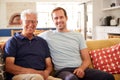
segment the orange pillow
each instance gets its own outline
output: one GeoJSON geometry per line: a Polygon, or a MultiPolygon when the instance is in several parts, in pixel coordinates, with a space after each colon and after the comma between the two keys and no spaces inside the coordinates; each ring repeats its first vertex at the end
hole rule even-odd
{"type": "Polygon", "coordinates": [[[115,73],[120,73],[120,43],[118,44],[117,44],[113,46],[106,48],[99,49],[90,51],[89,54],[90,52],[90,56],[92,60],[93,66],[96,70],[97,69],[107,72],[114,74],[115,73]]]}

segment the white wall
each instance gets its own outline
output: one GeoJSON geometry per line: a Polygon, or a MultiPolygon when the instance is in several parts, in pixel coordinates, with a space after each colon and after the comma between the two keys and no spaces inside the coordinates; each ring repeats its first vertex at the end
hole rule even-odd
{"type": "MultiPolygon", "coordinates": [[[[7,8],[6,4],[10,2],[82,2],[80,3],[84,2],[89,1],[91,0],[66,0],[68,1],[64,0],[0,0],[0,28],[7,28],[8,26],[8,21],[9,15],[6,14],[9,14],[7,10],[7,8]]],[[[15,12],[14,10],[13,12],[15,12]]],[[[21,5],[21,7],[22,7],[22,6],[21,5]]],[[[19,11],[20,11],[20,10],[19,9],[19,11]]]]}
{"type": "Polygon", "coordinates": [[[93,27],[97,26],[99,24],[99,20],[102,16],[103,15],[102,10],[102,0],[93,0],[93,27]]]}
{"type": "MultiPolygon", "coordinates": [[[[113,9],[113,10],[103,11],[104,8],[103,8],[103,4],[104,2],[103,1],[105,1],[105,0],[93,0],[93,27],[100,26],[101,24],[100,24],[100,20],[102,17],[105,17],[105,16],[114,16],[115,18],[120,18],[120,8],[119,9],[113,9]]],[[[110,0],[108,0],[109,2],[110,0]]],[[[107,3],[105,3],[107,5],[107,3]]],[[[112,0],[111,0],[112,1],[112,0]]]]}
{"type": "MultiPolygon", "coordinates": [[[[6,3],[9,2],[79,2],[83,3],[81,2],[91,1],[89,0],[66,0],[68,1],[64,0],[0,0],[0,28],[6,28],[8,23],[7,24],[8,19],[7,18],[6,3]]],[[[91,0],[93,2],[93,27],[99,26],[100,24],[100,18],[101,18],[107,15],[112,15],[118,17],[120,17],[119,12],[120,14],[120,9],[113,11],[102,11],[103,7],[103,2],[101,2],[105,0],[91,0]]]]}
{"type": "Polygon", "coordinates": [[[7,23],[6,22],[6,6],[4,0],[0,0],[0,27],[5,27],[7,23]]]}

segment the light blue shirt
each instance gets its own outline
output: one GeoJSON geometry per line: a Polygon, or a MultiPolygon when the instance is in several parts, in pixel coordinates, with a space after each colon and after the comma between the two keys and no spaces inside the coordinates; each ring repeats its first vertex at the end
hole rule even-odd
{"type": "Polygon", "coordinates": [[[81,33],[79,32],[69,31],[71,32],[58,32],[55,30],[51,30],[44,32],[37,36],[40,36],[44,38],[48,43],[48,45],[50,49],[52,60],[54,64],[55,68],[55,70],[57,70],[67,67],[77,67],[81,65],[82,61],[81,57],[80,56],[80,50],[85,48],[87,47],[84,39],[81,33]]]}

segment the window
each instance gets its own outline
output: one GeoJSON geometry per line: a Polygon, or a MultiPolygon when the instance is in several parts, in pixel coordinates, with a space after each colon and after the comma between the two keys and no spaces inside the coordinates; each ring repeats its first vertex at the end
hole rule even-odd
{"type": "Polygon", "coordinates": [[[80,4],[79,6],[78,2],[72,3],[74,2],[70,3],[72,2],[63,2],[65,3],[61,2],[59,3],[55,2],[47,3],[43,2],[45,3],[41,2],[37,2],[37,6],[35,7],[37,7],[38,17],[38,22],[39,22],[37,27],[39,28],[43,27],[41,28],[46,28],[55,27],[52,21],[51,16],[51,11],[56,7],[64,7],[62,8],[66,9],[68,17],[68,23],[67,24],[68,28],[74,30],[72,29],[76,29],[80,28],[80,18],[81,20],[80,16],[81,18],[80,14],[81,14],[79,10],[80,10],[80,4]]]}
{"type": "Polygon", "coordinates": [[[38,23],[37,28],[48,28],[53,27],[51,28],[55,27],[53,24],[51,17],[51,11],[53,10],[54,6],[55,5],[48,3],[44,3],[38,2],[36,3],[36,7],[38,14],[38,23]]]}
{"type": "Polygon", "coordinates": [[[80,30],[83,35],[84,35],[85,39],[88,38],[90,38],[91,40],[92,36],[92,26],[93,28],[92,23],[92,2],[83,3],[75,2],[39,2],[35,3],[37,4],[36,8],[37,6],[38,18],[38,22],[39,22],[37,27],[40,28],[55,28],[55,24],[54,26],[51,16],[51,11],[56,7],[63,7],[67,12],[68,18],[67,25],[68,29],[73,30],[80,30]]]}

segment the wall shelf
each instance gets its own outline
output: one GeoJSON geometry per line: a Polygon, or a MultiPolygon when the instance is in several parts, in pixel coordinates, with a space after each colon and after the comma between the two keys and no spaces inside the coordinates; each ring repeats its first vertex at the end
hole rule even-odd
{"type": "Polygon", "coordinates": [[[103,11],[107,11],[120,9],[120,0],[102,0],[102,5],[103,3],[102,7],[103,5],[103,11]],[[111,6],[112,6],[112,7],[111,8],[111,6]]]}
{"type": "Polygon", "coordinates": [[[108,11],[118,9],[120,9],[120,6],[116,6],[114,7],[104,8],[103,11],[108,11]]]}

